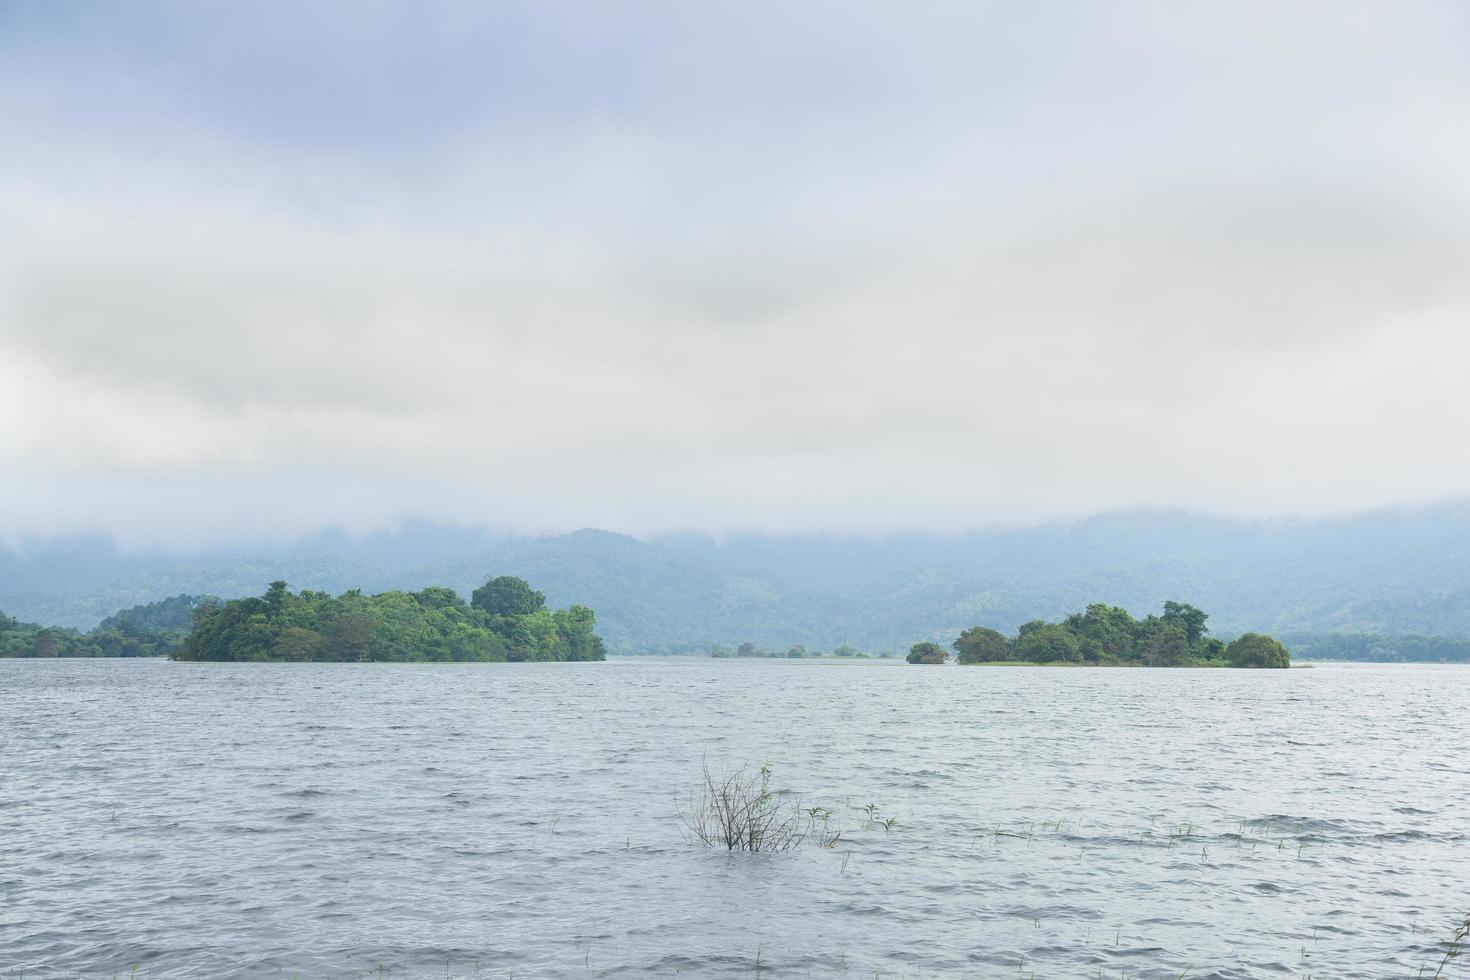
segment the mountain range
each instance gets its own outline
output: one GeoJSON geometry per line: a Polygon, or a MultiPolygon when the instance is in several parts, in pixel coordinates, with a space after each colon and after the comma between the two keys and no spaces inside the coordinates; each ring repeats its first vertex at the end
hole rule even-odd
{"type": "Polygon", "coordinates": [[[909,533],[877,537],[814,535],[667,535],[641,539],[595,529],[532,538],[422,522],[359,538],[330,529],[275,548],[223,548],[206,551],[124,550],[101,536],[26,543],[0,552],[0,609],[24,621],[88,628],[118,609],[182,593],[228,597],[262,593],[271,580],[332,592],[450,585],[465,595],[492,575],[515,574],[535,584],[557,608],[576,602],[593,607],[610,648],[619,652],[674,652],[751,642],[777,650],[796,643],[819,650],[845,644],[868,650],[896,649],[926,638],[948,643],[960,630],[978,623],[1008,631],[1030,619],[1059,617],[1097,601],[1124,606],[1137,615],[1159,610],[1165,600],[1187,601],[1211,613],[1211,632],[1224,638],[1246,631],[1470,635],[1470,500],[1425,507],[1383,510],[1330,519],[1250,521],[1167,510],[1121,511],[1078,520],[946,535],[909,533]]]}

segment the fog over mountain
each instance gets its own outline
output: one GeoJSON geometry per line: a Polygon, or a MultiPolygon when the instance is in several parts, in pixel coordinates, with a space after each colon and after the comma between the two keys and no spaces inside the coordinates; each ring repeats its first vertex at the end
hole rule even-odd
{"type": "Polygon", "coordinates": [[[1422,633],[1470,637],[1470,501],[1420,509],[1382,511],[1318,522],[1247,522],[1168,511],[1121,512],[1077,521],[955,535],[907,534],[884,537],[737,535],[722,541],[695,534],[640,539],[594,530],[543,537],[503,537],[481,530],[425,525],[359,538],[328,531],[273,550],[222,550],[190,555],[153,551],[125,553],[101,538],[54,542],[0,554],[0,608],[23,619],[87,627],[117,609],[183,592],[231,597],[262,592],[268,581],[283,577],[293,586],[327,590],[409,588],[448,583],[465,594],[493,574],[520,574],[539,585],[554,605],[585,603],[597,610],[601,631],[616,651],[669,651],[751,641],[782,649],[791,643],[826,649],[844,643],[875,650],[895,648],[929,636],[947,642],[961,629],[978,623],[1008,629],[1033,618],[1057,617],[1097,600],[1120,604],[1142,615],[1172,598],[1191,602],[1214,614],[1210,624],[1220,636],[1248,630],[1422,633]]]}

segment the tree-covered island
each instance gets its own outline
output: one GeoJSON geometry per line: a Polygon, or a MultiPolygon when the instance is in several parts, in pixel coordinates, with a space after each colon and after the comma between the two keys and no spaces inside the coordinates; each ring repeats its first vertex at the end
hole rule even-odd
{"type": "MultiPolygon", "coordinates": [[[[1166,601],[1162,616],[1150,614],[1141,621],[1122,608],[1096,603],[1056,624],[1038,620],[1023,624],[1013,638],[980,625],[966,630],[952,643],[960,664],[1049,664],[1175,666],[1223,666],[1245,668],[1285,668],[1291,666],[1287,649],[1275,639],[1259,633],[1246,633],[1228,644],[1206,635],[1208,615],[1190,604],[1166,601]]],[[[932,663],[936,660],[911,658],[910,662],[932,663]]]]}
{"type": "Polygon", "coordinates": [[[193,626],[174,659],[196,661],[469,662],[584,661],[605,660],[604,642],[596,635],[594,611],[578,604],[557,612],[547,609],[544,596],[519,578],[501,576],[474,590],[469,603],[449,587],[429,587],[417,592],[390,591],[368,596],[355,589],[338,596],[307,590],[292,594],[284,581],[273,582],[264,595],[203,607],[195,614],[193,626]]]}
{"type": "Polygon", "coordinates": [[[937,643],[926,641],[913,644],[906,658],[906,663],[914,664],[936,665],[945,663],[948,658],[948,653],[937,643]]]}

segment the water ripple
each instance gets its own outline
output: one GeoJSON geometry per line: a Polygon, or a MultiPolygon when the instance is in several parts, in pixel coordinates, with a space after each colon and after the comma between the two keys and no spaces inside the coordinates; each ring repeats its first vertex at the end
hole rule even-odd
{"type": "Polygon", "coordinates": [[[915,668],[885,664],[645,660],[589,664],[457,665],[207,665],[141,661],[0,661],[0,977],[549,977],[1052,977],[1377,978],[1434,972],[1453,917],[1470,909],[1464,862],[1470,782],[1461,752],[1470,711],[1470,669],[1450,667],[1355,667],[1276,672],[915,668]],[[737,856],[689,845],[673,815],[703,764],[772,766],[783,797],[832,808],[844,834],[834,849],[737,856]]]}

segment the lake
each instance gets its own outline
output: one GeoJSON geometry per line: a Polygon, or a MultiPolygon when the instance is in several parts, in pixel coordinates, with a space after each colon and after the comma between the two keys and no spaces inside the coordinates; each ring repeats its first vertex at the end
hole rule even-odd
{"type": "Polygon", "coordinates": [[[1453,927],[1470,909],[1470,667],[1334,666],[1278,671],[917,667],[877,662],[626,659],[584,664],[363,665],[189,664],[158,661],[0,661],[0,977],[844,977],[1375,978],[1433,975],[1453,927]],[[689,842],[676,815],[707,762],[712,768],[771,765],[774,785],[835,811],[844,831],[835,848],[735,855],[689,842]],[[867,819],[869,802],[892,829],[867,819]]]}

